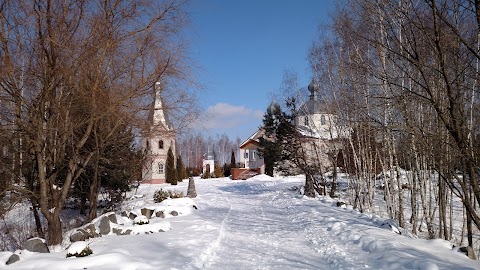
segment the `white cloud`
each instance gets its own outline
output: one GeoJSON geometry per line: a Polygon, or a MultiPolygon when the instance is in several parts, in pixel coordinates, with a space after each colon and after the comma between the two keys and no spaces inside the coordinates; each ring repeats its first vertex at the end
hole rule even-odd
{"type": "Polygon", "coordinates": [[[200,117],[199,122],[205,129],[216,129],[237,128],[242,125],[252,125],[250,124],[259,125],[264,113],[260,110],[256,110],[242,106],[238,106],[226,103],[218,103],[214,105],[209,107],[208,107],[206,111],[204,116],[200,117]]]}

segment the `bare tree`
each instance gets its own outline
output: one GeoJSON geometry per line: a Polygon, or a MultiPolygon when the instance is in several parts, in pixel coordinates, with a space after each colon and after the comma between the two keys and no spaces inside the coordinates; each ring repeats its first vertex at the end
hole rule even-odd
{"type": "MultiPolygon", "coordinates": [[[[26,173],[22,172],[28,159],[31,164],[29,175],[38,186],[38,192],[31,191],[38,200],[40,210],[48,223],[48,243],[52,245],[62,242],[62,226],[60,215],[73,183],[78,179],[85,167],[102,154],[100,144],[93,148],[86,148],[86,142],[93,136],[98,140],[108,140],[109,133],[99,139],[96,127],[109,115],[121,113],[136,114],[149,103],[153,90],[152,85],[157,80],[171,85],[189,75],[183,68],[186,60],[184,48],[174,37],[184,24],[185,16],[182,9],[184,2],[180,1],[95,1],[64,1],[38,0],[33,1],[3,1],[0,6],[0,83],[2,94],[11,109],[8,123],[19,139],[16,144],[16,181],[24,181],[26,173]]],[[[178,94],[179,104],[184,104],[190,99],[185,95],[178,94]]]]}
{"type": "Polygon", "coordinates": [[[372,173],[381,168],[383,176],[389,174],[389,179],[383,178],[385,200],[389,214],[403,224],[408,221],[404,216],[405,194],[409,193],[412,215],[409,220],[415,233],[422,228],[419,218],[426,223],[429,237],[442,237],[449,240],[452,233],[452,195],[461,200],[465,211],[468,243],[472,245],[472,227],[480,228],[478,208],[480,197],[478,179],[478,135],[478,86],[480,15],[478,1],[464,0],[445,1],[441,0],[418,1],[406,0],[363,0],[346,2],[334,17],[331,36],[314,45],[310,54],[310,61],[315,72],[327,69],[335,83],[331,90],[340,104],[349,104],[342,114],[354,132],[351,142],[351,157],[345,158],[356,168],[352,188],[357,202],[359,195],[371,192],[370,184],[372,173]],[[408,183],[400,182],[400,165],[409,168],[408,183]],[[383,147],[369,155],[373,141],[382,141],[383,147]],[[373,140],[360,136],[361,128],[368,126],[373,140]]]}

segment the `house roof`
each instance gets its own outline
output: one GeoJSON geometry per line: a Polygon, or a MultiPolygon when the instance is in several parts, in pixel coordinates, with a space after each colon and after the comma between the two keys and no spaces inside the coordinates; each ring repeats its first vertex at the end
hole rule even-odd
{"type": "Polygon", "coordinates": [[[247,141],[239,147],[242,148],[240,149],[247,148],[247,146],[251,144],[256,146],[258,147],[260,146],[260,142],[253,140],[249,140],[247,141]]]}
{"type": "Polygon", "coordinates": [[[264,133],[264,131],[263,129],[259,129],[247,139],[243,142],[241,143],[239,147],[242,148],[247,145],[247,144],[251,142],[251,143],[255,142],[257,146],[260,143],[259,138],[263,137],[264,133]]]}
{"type": "Polygon", "coordinates": [[[300,106],[298,110],[298,114],[304,116],[304,115],[323,114],[328,114],[327,108],[328,108],[326,103],[324,100],[318,99],[312,99],[312,98],[300,106]]]}

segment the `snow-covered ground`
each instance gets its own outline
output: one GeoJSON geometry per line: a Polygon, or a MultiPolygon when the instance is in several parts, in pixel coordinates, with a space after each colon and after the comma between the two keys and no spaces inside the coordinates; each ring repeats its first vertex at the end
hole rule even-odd
{"type": "MultiPolygon", "coordinates": [[[[113,234],[88,240],[88,244],[94,253],[90,256],[79,258],[74,257],[66,258],[67,250],[48,254],[33,253],[26,251],[18,251],[21,260],[10,265],[4,264],[12,253],[0,251],[0,269],[96,269],[100,270],[119,269],[385,269],[480,269],[480,261],[474,261],[453,249],[451,244],[443,240],[425,240],[398,234],[388,226],[389,222],[377,216],[360,213],[350,207],[337,207],[336,201],[322,197],[313,199],[300,196],[298,191],[305,177],[272,178],[262,175],[246,181],[233,181],[227,178],[222,179],[196,180],[198,197],[194,199],[198,210],[184,211],[185,201],[180,200],[179,212],[184,213],[177,216],[166,215],[165,219],[153,218],[150,223],[169,221],[171,230],[157,233],[118,236],[113,234]]],[[[123,205],[126,210],[144,206],[154,207],[152,196],[155,190],[162,188],[186,191],[188,183],[184,182],[175,187],[164,185],[140,185],[138,192],[139,196],[123,205]]],[[[176,210],[177,204],[172,199],[167,208],[176,210]]]]}

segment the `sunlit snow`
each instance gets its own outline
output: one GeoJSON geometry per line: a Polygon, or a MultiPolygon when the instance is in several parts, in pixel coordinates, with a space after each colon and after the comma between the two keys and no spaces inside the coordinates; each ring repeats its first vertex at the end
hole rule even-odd
{"type": "Polygon", "coordinates": [[[202,180],[196,178],[197,198],[169,200],[157,205],[153,201],[153,191],[162,188],[186,192],[188,183],[182,182],[178,186],[162,185],[141,185],[133,199],[126,201],[122,208],[128,211],[142,207],[166,212],[177,211],[179,216],[167,215],[163,218],[151,217],[150,224],[135,225],[129,220],[123,219],[124,225],[139,229],[135,235],[122,235],[110,234],[85,241],[94,253],[87,257],[78,258],[74,257],[66,258],[66,245],[63,251],[47,254],[19,251],[20,261],[4,266],[12,252],[0,252],[0,269],[49,269],[53,270],[84,269],[94,270],[133,269],[463,269],[480,269],[480,262],[468,259],[464,254],[457,252],[446,240],[427,240],[416,238],[396,227],[392,221],[370,213],[361,213],[349,206],[337,207],[337,200],[328,197],[306,198],[298,192],[305,178],[301,176],[296,177],[274,178],[261,175],[245,181],[233,181],[227,178],[202,180]],[[160,226],[164,232],[149,233],[148,226],[160,226]]]}
{"type": "Polygon", "coordinates": [[[67,250],[67,253],[70,254],[80,254],[88,245],[88,243],[84,241],[77,241],[79,242],[72,243],[67,250]]]}

